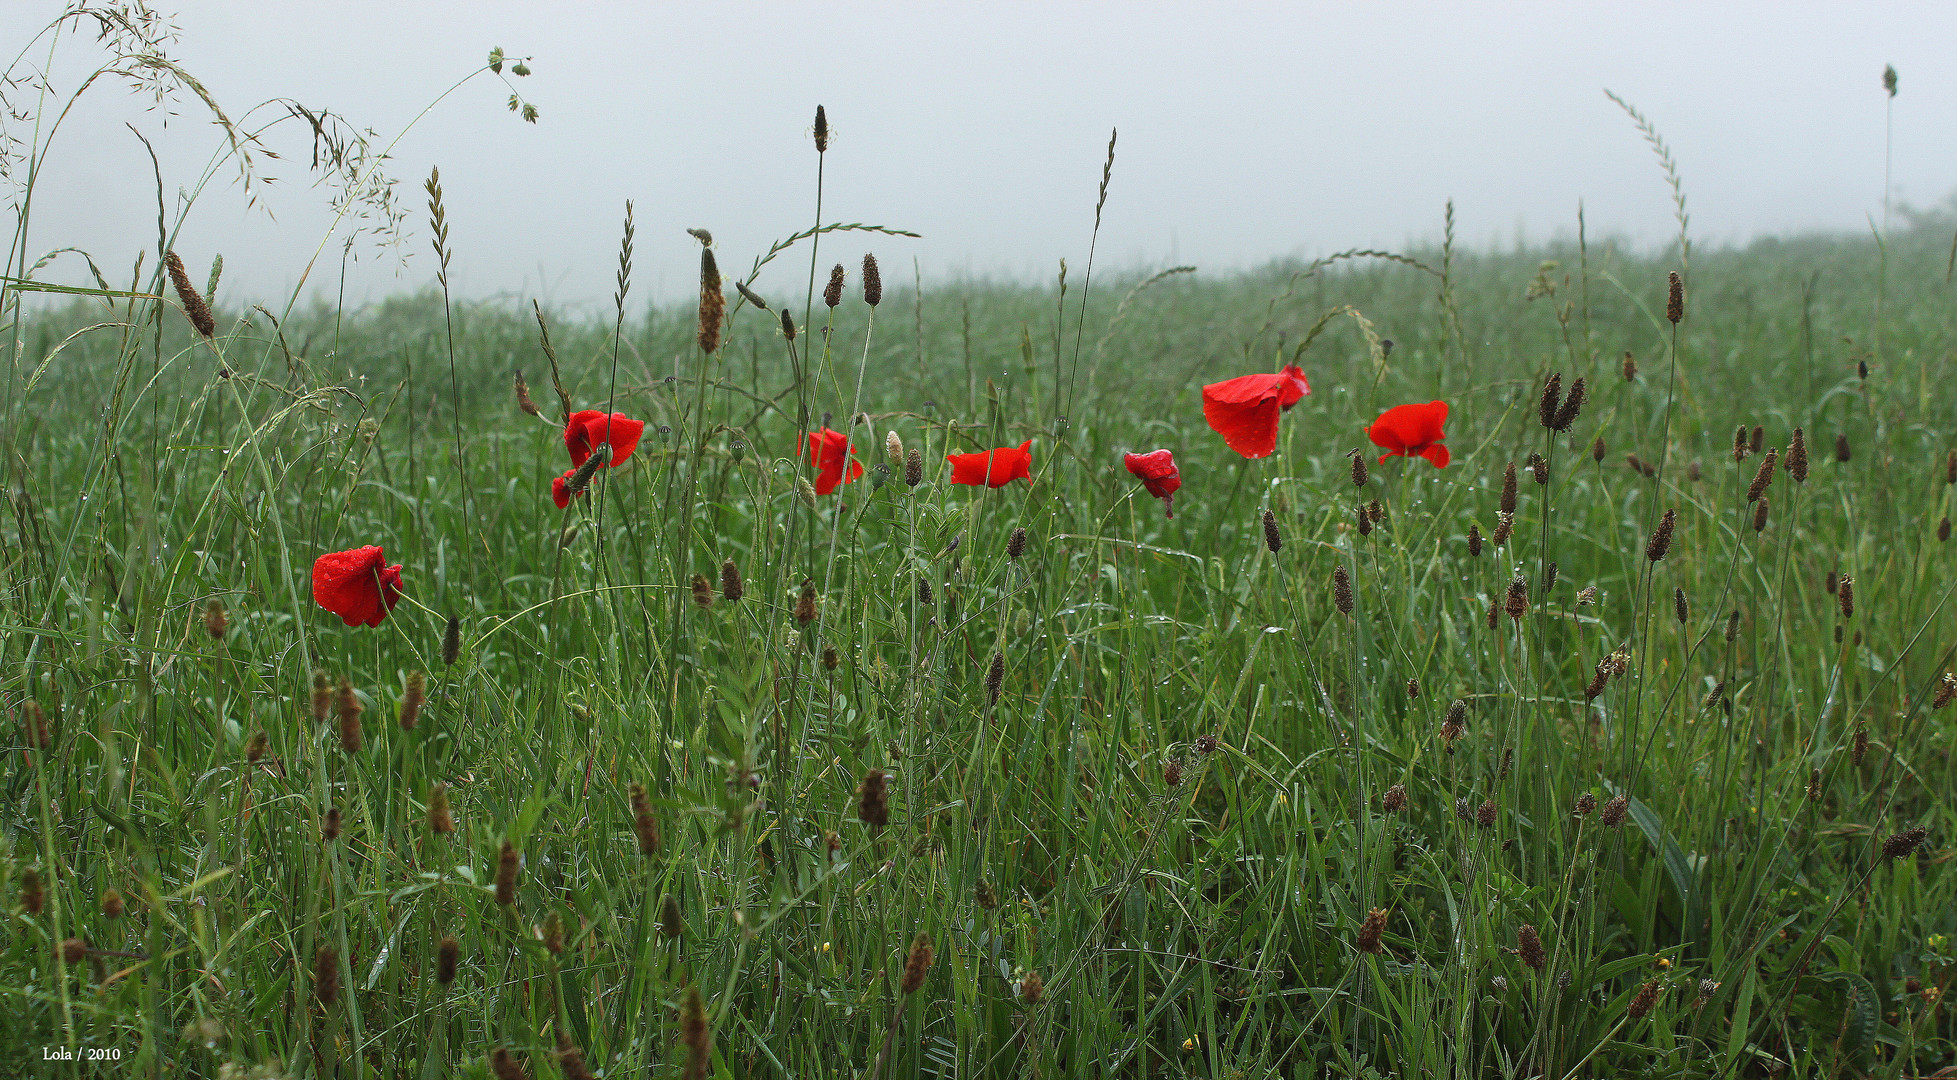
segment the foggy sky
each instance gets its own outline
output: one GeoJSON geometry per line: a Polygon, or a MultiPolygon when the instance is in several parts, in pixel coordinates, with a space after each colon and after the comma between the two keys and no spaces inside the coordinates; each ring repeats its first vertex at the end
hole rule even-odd
{"type": "MultiPolygon", "coordinates": [[[[914,257],[927,282],[967,277],[1050,278],[1060,257],[1082,266],[1110,128],[1120,131],[1097,266],[1132,270],[1192,262],[1208,274],[1358,246],[1395,247],[1438,240],[1444,200],[1455,198],[1460,239],[1484,247],[1572,234],[1581,198],[1591,233],[1656,247],[1674,233],[1668,189],[1634,126],[1602,93],[1609,86],[1649,115],[1675,150],[1699,245],[1811,230],[1866,231],[1882,207],[1886,62],[1896,66],[1893,198],[1928,207],[1957,190],[1957,8],[1947,4],[1442,4],[720,3],[155,0],[183,30],[175,54],[235,117],[280,95],[332,109],[390,139],[497,45],[535,70],[513,84],[542,111],[534,127],[506,112],[504,83],[485,74],[450,95],[400,140],[391,166],[410,214],[407,257],[357,245],[346,292],[357,303],[431,281],[422,180],[441,166],[455,256],[450,282],[465,296],[536,296],[562,305],[608,306],[625,199],[636,202],[635,298],[676,299],[694,288],[696,253],[685,227],[712,229],[724,269],[737,278],[768,243],[814,222],[813,107],[824,103],[834,126],[822,219],[888,224],[924,237],[825,240],[824,264],[875,250],[892,280],[909,282],[914,257]]],[[[37,193],[29,249],[83,246],[116,278],[156,239],[156,197],[149,160],[125,120],[157,142],[168,197],[195,181],[219,139],[192,101],[167,117],[112,85],[98,84],[63,127],[37,193]]],[[[199,279],[213,252],[225,254],[226,300],[283,298],[330,229],[324,193],[310,187],[308,132],[289,122],[263,136],[281,155],[257,208],[248,208],[227,170],[194,206],[177,245],[199,279]]],[[[17,0],[0,7],[0,50],[12,57],[60,5],[17,0]]],[[[809,265],[804,247],[759,278],[762,293],[799,293],[809,265]]],[[[100,57],[86,33],[59,43],[54,68],[71,78],[100,57]]],[[[337,237],[307,286],[338,288],[337,237]]]]}

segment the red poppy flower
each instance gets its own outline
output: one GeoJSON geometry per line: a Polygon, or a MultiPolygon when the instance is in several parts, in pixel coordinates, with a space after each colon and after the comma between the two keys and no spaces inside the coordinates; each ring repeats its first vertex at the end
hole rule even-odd
{"type": "Polygon", "coordinates": [[[952,464],[951,484],[1002,488],[1016,478],[1030,478],[1030,439],[1016,447],[1002,447],[983,452],[947,455],[946,460],[952,464]]]}
{"type": "Polygon", "coordinates": [[[564,440],[574,468],[584,464],[596,446],[609,443],[612,454],[606,467],[616,467],[631,456],[639,442],[646,426],[644,422],[633,420],[620,413],[607,414],[594,410],[584,410],[571,414],[565,429],[564,440]]]}
{"type": "Polygon", "coordinates": [[[817,495],[829,495],[839,484],[852,482],[864,473],[862,462],[851,459],[849,439],[844,434],[825,427],[818,431],[808,433],[808,453],[812,463],[818,471],[815,487],[817,495]]]}
{"type": "Polygon", "coordinates": [[[1311,391],[1302,369],[1288,364],[1279,373],[1248,375],[1205,386],[1203,390],[1204,416],[1212,428],[1223,435],[1229,447],[1248,459],[1269,455],[1275,448],[1279,413],[1288,410],[1311,391]]]}
{"type": "Polygon", "coordinates": [[[1423,404],[1405,404],[1388,409],[1365,432],[1373,443],[1388,450],[1379,460],[1396,455],[1427,458],[1436,468],[1446,468],[1452,457],[1442,441],[1445,437],[1443,426],[1449,410],[1448,404],[1442,400],[1423,404]]]}
{"type": "Polygon", "coordinates": [[[401,592],[401,565],[386,565],[382,547],[369,545],[346,551],[324,554],[314,563],[312,583],[313,598],[319,606],[341,617],[347,625],[379,626],[399,599],[401,592]]]}
{"type": "MultiPolygon", "coordinates": [[[[575,468],[566,471],[559,477],[554,479],[552,483],[552,493],[553,501],[560,510],[568,507],[572,497],[569,486],[569,482],[576,472],[575,468]]],[[[578,492],[579,496],[589,495],[588,487],[585,491],[578,492]]]]}
{"type": "Polygon", "coordinates": [[[1181,486],[1179,470],[1174,460],[1172,450],[1159,449],[1145,454],[1126,453],[1123,457],[1124,464],[1129,472],[1142,480],[1144,487],[1151,495],[1163,499],[1167,516],[1173,518],[1173,495],[1181,486]]]}

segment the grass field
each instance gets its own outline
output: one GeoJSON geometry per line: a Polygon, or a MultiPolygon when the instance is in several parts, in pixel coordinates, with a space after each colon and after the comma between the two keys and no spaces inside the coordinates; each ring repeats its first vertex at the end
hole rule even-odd
{"type": "MultiPolygon", "coordinates": [[[[1885,239],[1819,238],[1650,257],[1593,241],[1515,254],[1445,248],[1232,275],[1087,273],[1083,256],[1052,286],[930,284],[892,274],[873,309],[857,260],[904,261],[902,236],[843,227],[802,237],[750,278],[748,253],[722,253],[725,285],[682,311],[623,295],[616,319],[451,301],[439,291],[369,309],[232,304],[223,277],[189,267],[187,293],[157,269],[58,306],[11,283],[0,526],[0,1072],[25,1076],[1925,1076],[1956,1063],[1949,517],[1957,435],[1946,215],[1900,222],[1885,239]],[[1282,416],[1276,454],[1230,451],[1204,421],[1202,386],[1299,363],[1314,392],[1282,416]],[[402,598],[374,627],[348,625],[313,602],[317,556],[373,544],[401,566],[402,598]],[[563,417],[594,408],[646,423],[630,456],[558,510],[551,482],[569,469],[563,417]],[[1364,428],[1389,406],[1442,399],[1452,463],[1382,459],[1364,428]],[[945,455],[1032,443],[1031,475],[998,489],[953,485],[945,455]],[[804,432],[846,430],[866,471],[818,496],[804,432]],[[1122,453],[1174,450],[1183,483],[1171,518],[1122,465],[1122,453]],[[1544,426],[1545,379],[1588,400],[1563,432],[1544,426]],[[186,319],[216,276],[214,334],[186,319]],[[1667,319],[1667,273],[1685,272],[1682,320],[1667,319]],[[847,266],[840,302],[820,296],[831,263],[847,266]]],[[[8,273],[24,278],[60,224],[36,221],[8,273]]]]}

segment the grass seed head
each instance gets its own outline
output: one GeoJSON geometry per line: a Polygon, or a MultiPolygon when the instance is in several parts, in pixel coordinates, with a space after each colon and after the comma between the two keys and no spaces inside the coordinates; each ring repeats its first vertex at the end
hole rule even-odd
{"type": "Polygon", "coordinates": [[[1520,575],[1516,575],[1509,584],[1504,601],[1504,610],[1512,619],[1518,621],[1529,612],[1528,587],[1526,579],[1520,575]]]}
{"type": "Polygon", "coordinates": [[[1262,514],[1262,523],[1264,540],[1268,550],[1274,554],[1279,552],[1284,544],[1276,515],[1271,509],[1265,509],[1262,514]]]}
{"type": "Polygon", "coordinates": [[[786,341],[793,343],[797,336],[797,329],[790,312],[785,308],[780,311],[780,322],[781,332],[786,341]]]}
{"type": "Polygon", "coordinates": [[[1180,758],[1170,760],[1163,765],[1163,781],[1166,787],[1173,788],[1180,786],[1183,778],[1183,772],[1184,766],[1180,758]]]}
{"type": "Polygon", "coordinates": [[[1822,770],[1815,768],[1810,771],[1805,790],[1805,795],[1809,802],[1819,803],[1825,795],[1822,770]]]}
{"type": "Polygon", "coordinates": [[[322,841],[329,843],[338,839],[342,830],[342,812],[336,807],[329,807],[322,817],[320,830],[322,841]]]}
{"type": "Polygon", "coordinates": [[[1748,428],[1743,424],[1736,427],[1732,445],[1732,457],[1735,462],[1743,462],[1751,452],[1751,447],[1748,428]]]}
{"type": "Polygon", "coordinates": [[[1499,511],[1498,516],[1498,522],[1490,539],[1494,545],[1499,548],[1505,546],[1513,535],[1514,523],[1514,513],[1510,511],[1499,511]]]}
{"type": "Polygon", "coordinates": [[[1362,505],[1356,508],[1355,513],[1356,527],[1358,532],[1362,537],[1370,535],[1373,530],[1374,519],[1368,508],[1362,505]]]}
{"type": "Polygon", "coordinates": [[[996,909],[1000,903],[996,888],[987,880],[982,879],[974,886],[974,900],[982,910],[990,911],[996,909]]]}
{"type": "Polygon", "coordinates": [[[1778,462],[1778,450],[1768,449],[1765,454],[1747,491],[1747,502],[1751,504],[1761,499],[1772,482],[1778,462]]]}
{"type": "Polygon", "coordinates": [[[1408,798],[1405,784],[1399,783],[1389,787],[1382,797],[1381,804],[1383,810],[1388,813],[1396,813],[1404,810],[1407,806],[1408,798]]]}
{"type": "Polygon", "coordinates": [[[771,306],[745,283],[737,280],[734,284],[737,291],[749,304],[762,311],[772,311],[771,306]]]}
{"type": "Polygon", "coordinates": [[[1006,551],[1009,559],[1017,560],[1023,556],[1027,545],[1027,534],[1024,527],[1015,527],[1007,540],[1006,551]]]}
{"type": "Polygon", "coordinates": [[[431,833],[438,835],[446,835],[455,832],[455,824],[449,804],[448,788],[446,784],[438,783],[431,791],[427,807],[426,820],[431,833]]]}
{"type": "Polygon", "coordinates": [[[818,612],[817,592],[812,579],[805,579],[794,608],[794,616],[797,624],[805,628],[817,618],[818,612]]]}
{"type": "Polygon", "coordinates": [[[1593,700],[1602,694],[1607,685],[1610,674],[1610,670],[1606,662],[1599,662],[1590,681],[1586,686],[1584,692],[1586,701],[1593,700]]]}
{"type": "Polygon", "coordinates": [[[1333,595],[1335,605],[1341,614],[1348,616],[1352,615],[1355,606],[1352,585],[1349,575],[1343,563],[1336,565],[1333,577],[1333,595]]]}
{"type": "Polygon", "coordinates": [[[180,257],[173,250],[166,252],[164,261],[167,271],[185,314],[199,335],[207,339],[214,338],[215,321],[211,310],[205,298],[201,296],[190,278],[180,257]]]}
{"type": "Polygon", "coordinates": [[[1541,971],[1546,965],[1546,953],[1536,927],[1531,924],[1522,924],[1517,931],[1517,954],[1522,963],[1532,970],[1541,971]]]}
{"type": "Polygon", "coordinates": [[[1809,473],[1809,459],[1804,430],[1798,427],[1792,432],[1786,458],[1786,469],[1791,479],[1798,483],[1804,483],[1809,473]]]}
{"type": "Polygon", "coordinates": [[[1005,660],[1001,651],[994,651],[985,678],[985,686],[988,706],[996,705],[1001,695],[1005,673],[1005,660]]]}
{"type": "Polygon", "coordinates": [[[554,956],[560,956],[565,948],[565,928],[561,914],[554,906],[547,916],[540,932],[540,938],[547,951],[554,956]]]}
{"type": "Polygon", "coordinates": [[[441,646],[441,658],[445,667],[453,666],[459,658],[461,649],[461,619],[456,616],[450,616],[447,622],[441,646]]]}
{"type": "Polygon", "coordinates": [[[907,488],[915,488],[923,481],[924,473],[924,467],[922,454],[920,448],[912,447],[906,455],[903,472],[903,481],[907,488]]]}
{"type": "Polygon", "coordinates": [[[739,602],[743,598],[745,590],[743,578],[734,559],[730,558],[723,562],[720,572],[722,598],[729,603],[739,602]]]}
{"type": "Polygon", "coordinates": [[[452,935],[443,935],[437,946],[436,978],[438,983],[445,986],[451,984],[456,977],[459,960],[460,948],[458,940],[452,935]]]}
{"type": "Polygon", "coordinates": [[[1532,452],[1527,460],[1527,467],[1536,483],[1540,486],[1548,485],[1550,478],[1550,468],[1548,462],[1540,453],[1532,452]]]}
{"type": "Polygon", "coordinates": [[[1843,619],[1849,619],[1853,617],[1855,608],[1852,578],[1844,576],[1839,579],[1836,594],[1839,609],[1843,619]]]}
{"type": "Polygon", "coordinates": [[[927,575],[919,573],[916,580],[915,593],[916,602],[922,606],[933,606],[935,601],[933,587],[927,575]]]}
{"type": "Polygon", "coordinates": [[[514,390],[519,408],[522,412],[535,417],[541,417],[542,413],[540,407],[536,405],[530,394],[527,383],[520,369],[515,369],[513,373],[514,390]]]}
{"type": "Polygon", "coordinates": [[[1511,461],[1505,464],[1502,490],[1498,509],[1505,513],[1512,513],[1516,511],[1518,503],[1518,493],[1517,470],[1515,463],[1511,461]]]}
{"type": "Polygon", "coordinates": [[[23,871],[20,878],[19,899],[22,911],[29,916],[39,916],[44,910],[46,898],[45,886],[42,878],[36,870],[30,868],[23,871]]]}
{"type": "Polygon", "coordinates": [[[1483,547],[1483,538],[1476,524],[1471,523],[1467,536],[1468,551],[1471,557],[1477,557],[1481,554],[1483,547]]]}
{"type": "Polygon", "coordinates": [[[1629,1018],[1634,1020],[1641,1019],[1650,1013],[1657,1001],[1662,988],[1659,980],[1655,978],[1644,982],[1626,1009],[1629,1018]]]}
{"type": "Polygon", "coordinates": [[[835,671],[840,665],[840,655],[834,646],[824,645],[821,656],[821,663],[826,671],[835,671]]]}
{"type": "Polygon", "coordinates": [[[1043,997],[1044,985],[1042,978],[1037,971],[1027,971],[1020,980],[1018,986],[1019,996],[1022,1003],[1028,1005],[1037,1005],[1043,997]]]}
{"type": "Polygon", "coordinates": [[[520,861],[520,856],[516,846],[512,841],[506,838],[501,842],[495,879],[495,899],[498,904],[506,907],[514,904],[516,899],[520,861]]]}
{"type": "Polygon", "coordinates": [[[1605,439],[1599,434],[1591,445],[1590,452],[1593,462],[1600,464],[1607,455],[1607,447],[1605,439]]]}
{"type": "Polygon", "coordinates": [[[1351,466],[1350,473],[1352,483],[1355,488],[1362,487],[1369,481],[1369,469],[1366,459],[1366,455],[1362,452],[1355,452],[1350,455],[1351,466]]]}
{"type": "Polygon", "coordinates": [[[723,284],[712,249],[703,245],[701,252],[701,274],[698,316],[697,343],[702,351],[710,354],[716,352],[720,346],[726,305],[723,284]]]}
{"type": "Polygon", "coordinates": [[[1957,674],[1946,671],[1938,682],[1932,698],[1932,711],[1938,711],[1948,706],[1953,699],[1957,699],[1957,674]]]}
{"type": "Polygon", "coordinates": [[[819,154],[825,153],[828,147],[830,136],[830,131],[825,108],[818,104],[816,112],[813,129],[813,135],[815,146],[819,154]]]}
{"type": "Polygon", "coordinates": [[[1449,744],[1464,736],[1467,717],[1467,706],[1464,700],[1456,698],[1450,705],[1446,713],[1440,731],[1440,737],[1449,744]]]}
{"type": "Polygon", "coordinates": [[[337,952],[332,945],[320,945],[315,952],[313,976],[314,996],[321,1006],[330,1007],[337,1002],[340,990],[340,971],[337,952]]]}
{"type": "Polygon", "coordinates": [[[1752,523],[1755,533],[1761,533],[1768,524],[1771,510],[1771,500],[1762,497],[1755,507],[1752,523]]]}
{"type": "Polygon", "coordinates": [[[1949,542],[1952,532],[1952,524],[1949,516],[1945,515],[1940,521],[1937,528],[1936,533],[1939,542],[1949,542]]]}
{"type": "Polygon", "coordinates": [[[630,809],[633,816],[634,833],[642,856],[649,857],[657,854],[661,848],[661,837],[659,825],[646,790],[642,784],[632,783],[628,789],[630,809]]]}
{"type": "Polygon", "coordinates": [[[556,1038],[556,1056],[560,1071],[566,1080],[595,1080],[594,1075],[589,1068],[583,1051],[572,1042],[566,1033],[559,1031],[556,1038]]]}
{"type": "Polygon", "coordinates": [[[1851,764],[1859,768],[1866,757],[1870,744],[1866,728],[1858,725],[1854,733],[1851,746],[1851,764]]]}
{"type": "Polygon", "coordinates": [[[1621,826],[1628,817],[1628,797],[1623,794],[1617,794],[1607,801],[1600,816],[1600,821],[1604,826],[1614,828],[1621,826]]]}
{"type": "Polygon", "coordinates": [[[1724,631],[1724,640],[1729,643],[1736,641],[1741,623],[1741,614],[1737,609],[1729,614],[1724,631]]]}
{"type": "Polygon", "coordinates": [[[879,835],[889,823],[888,793],[888,774],[882,770],[873,768],[866,773],[858,788],[858,816],[874,836],[879,835]]]}
{"type": "Polygon", "coordinates": [[[1760,454],[1764,447],[1764,440],[1765,434],[1763,425],[1755,425],[1751,430],[1749,437],[1749,451],[1753,454],[1760,454]]]}
{"type": "Polygon", "coordinates": [[[1550,426],[1559,433],[1567,433],[1579,417],[1587,398],[1587,386],[1585,378],[1579,377],[1571,385],[1550,426]]]}
{"type": "Polygon", "coordinates": [[[364,733],[361,721],[361,714],[364,708],[359,702],[350,681],[346,676],[342,676],[334,695],[334,704],[338,719],[339,738],[342,749],[348,753],[359,753],[364,745],[364,733]]]}
{"type": "Polygon", "coordinates": [[[324,723],[331,714],[333,699],[332,685],[326,671],[315,671],[312,679],[310,699],[311,714],[315,723],[324,723]]]}
{"type": "Polygon", "coordinates": [[[1579,796],[1574,805],[1574,815],[1580,817],[1587,817],[1596,810],[1597,804],[1596,798],[1593,793],[1586,791],[1579,796]]]}
{"type": "Polygon", "coordinates": [[[922,987],[935,960],[935,953],[931,938],[927,933],[920,931],[913,941],[907,954],[900,985],[903,994],[910,996],[922,987]]]}
{"type": "Polygon", "coordinates": [[[705,1080],[710,1075],[712,1046],[707,1014],[703,999],[697,986],[690,986],[680,1009],[680,1041],[687,1049],[687,1062],[682,1074],[683,1080],[705,1080]]]}
{"type": "Polygon", "coordinates": [[[528,1073],[512,1053],[505,1047],[498,1046],[492,1050],[489,1059],[490,1069],[496,1080],[530,1080],[528,1073]]]}
{"type": "Polygon", "coordinates": [[[1688,463],[1686,470],[1686,474],[1689,481],[1696,483],[1702,479],[1703,472],[1701,463],[1696,459],[1688,463]]]}
{"type": "Polygon", "coordinates": [[[832,269],[822,294],[824,304],[832,309],[838,306],[841,301],[846,279],[846,272],[842,264],[836,264],[832,269]]]}
{"type": "Polygon", "coordinates": [[[1562,403],[1562,377],[1560,372],[1550,374],[1543,387],[1538,401],[1538,415],[1540,424],[1547,429],[1555,430],[1555,422],[1562,403]]]}
{"type": "Polygon", "coordinates": [[[1381,939],[1390,914],[1386,909],[1374,908],[1369,910],[1359,929],[1354,942],[1355,948],[1364,953],[1379,955],[1384,951],[1381,939]]]}
{"type": "Polygon", "coordinates": [[[1839,463],[1849,463],[1852,459],[1852,450],[1846,434],[1837,434],[1835,441],[1835,460],[1839,463]]]}
{"type": "Polygon", "coordinates": [[[1668,274],[1668,295],[1666,317],[1674,325],[1678,324],[1684,316],[1684,290],[1681,276],[1676,270],[1668,274]]]}
{"type": "Polygon", "coordinates": [[[1420,698],[1421,688],[1418,678],[1409,678],[1406,684],[1406,692],[1410,700],[1420,698]]]}
{"type": "Polygon", "coordinates": [[[899,432],[893,428],[887,432],[885,440],[885,449],[886,459],[892,471],[901,471],[905,454],[905,448],[899,432]]]}
{"type": "Polygon", "coordinates": [[[1626,351],[1623,356],[1622,363],[1622,376],[1625,381],[1635,381],[1638,375],[1638,365],[1632,352],[1626,351]]]}
{"type": "Polygon", "coordinates": [[[867,253],[863,256],[862,269],[862,292],[865,303],[874,308],[879,304],[882,298],[883,290],[879,267],[873,254],[867,253]]]}
{"type": "Polygon", "coordinates": [[[404,730],[413,730],[417,725],[420,712],[426,701],[426,678],[422,672],[414,671],[407,676],[403,695],[399,703],[398,724],[404,730]]]}
{"type": "Polygon", "coordinates": [[[713,590],[709,579],[702,573],[696,573],[691,578],[690,587],[693,601],[699,609],[704,610],[708,609],[712,606],[714,598],[713,590]]]}
{"type": "Polygon", "coordinates": [[[124,897],[118,890],[112,888],[104,891],[100,900],[100,911],[103,917],[110,920],[118,919],[123,915],[126,909],[124,897]]]}
{"type": "Polygon", "coordinates": [[[1676,621],[1682,625],[1688,621],[1690,609],[1689,600],[1681,587],[1675,587],[1673,599],[1674,613],[1676,621]]]}
{"type": "Polygon", "coordinates": [[[668,893],[662,898],[659,922],[660,932],[669,939],[678,940],[684,933],[684,924],[681,904],[676,894],[668,893]]]}
{"type": "Polygon", "coordinates": [[[1645,555],[1648,561],[1655,563],[1664,559],[1670,551],[1676,525],[1677,513],[1675,509],[1668,508],[1664,512],[1645,549],[1645,555]]]}
{"type": "Polygon", "coordinates": [[[1882,847],[1883,857],[1889,859],[1898,859],[1906,857],[1915,851],[1922,845],[1927,836],[1927,829],[1917,826],[1891,835],[1884,840],[1882,847]]]}
{"type": "Polygon", "coordinates": [[[203,614],[203,625],[208,636],[215,640],[221,640],[225,637],[228,627],[228,617],[223,603],[218,598],[212,598],[207,602],[203,614]]]}
{"type": "Polygon", "coordinates": [[[1499,806],[1491,796],[1479,805],[1476,811],[1476,824],[1482,828],[1491,828],[1497,823],[1499,816],[1499,806]]]}
{"type": "Polygon", "coordinates": [[[1953,449],[1948,452],[1946,459],[1944,476],[1947,485],[1957,484],[1957,449],[1953,449]]]}

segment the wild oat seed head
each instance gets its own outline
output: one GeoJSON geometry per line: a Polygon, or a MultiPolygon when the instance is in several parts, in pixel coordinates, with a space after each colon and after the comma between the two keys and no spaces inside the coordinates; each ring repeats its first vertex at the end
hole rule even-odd
{"type": "Polygon", "coordinates": [[[1351,581],[1344,564],[1336,564],[1333,579],[1333,594],[1335,605],[1341,614],[1349,616],[1353,613],[1355,605],[1351,581]]]}
{"type": "Polygon", "coordinates": [[[514,905],[516,899],[520,858],[517,848],[512,841],[506,838],[501,842],[495,879],[495,899],[498,904],[504,906],[514,905]]]}
{"type": "Polygon", "coordinates": [[[1601,823],[1605,826],[1614,828],[1622,825],[1628,816],[1628,796],[1619,793],[1606,802],[1600,818],[1601,823]]]}
{"type": "Polygon", "coordinates": [[[822,294],[825,305],[833,309],[840,304],[845,283],[846,272],[842,264],[836,264],[832,269],[827,283],[822,294]]]}
{"type": "Polygon", "coordinates": [[[1522,963],[1530,969],[1540,971],[1545,967],[1547,957],[1536,927],[1531,924],[1522,924],[1517,931],[1517,954],[1522,963]]]}
{"type": "Polygon", "coordinates": [[[1897,859],[1906,857],[1912,853],[1923,843],[1927,836],[1927,830],[1919,826],[1891,835],[1884,840],[1882,847],[1882,855],[1888,859],[1897,859]]]}
{"type": "Polygon", "coordinates": [[[1664,559],[1670,551],[1676,525],[1677,513],[1675,509],[1669,508],[1664,512],[1647,545],[1645,555],[1648,561],[1655,563],[1664,559]]]}
{"type": "Polygon", "coordinates": [[[1544,427],[1554,431],[1556,418],[1561,406],[1562,386],[1562,377],[1560,371],[1551,374],[1544,384],[1538,403],[1539,422],[1544,427]]]}
{"type": "Polygon", "coordinates": [[[1355,948],[1361,952],[1376,955],[1381,954],[1384,950],[1381,944],[1381,938],[1389,917],[1387,909],[1373,908],[1368,913],[1361,925],[1354,941],[1355,948]]]}
{"type": "Polygon", "coordinates": [[[881,302],[883,290],[879,267],[873,254],[867,253],[863,256],[862,269],[862,289],[864,302],[871,307],[875,307],[881,302]]]}
{"type": "Polygon", "coordinates": [[[907,954],[900,984],[901,992],[907,996],[921,989],[934,962],[935,954],[931,938],[927,933],[920,931],[913,941],[907,954]]]}
{"type": "Polygon", "coordinates": [[[1671,271],[1668,276],[1669,285],[1666,316],[1669,321],[1675,325],[1682,320],[1684,313],[1684,293],[1682,279],[1677,271],[1671,271]]]}

